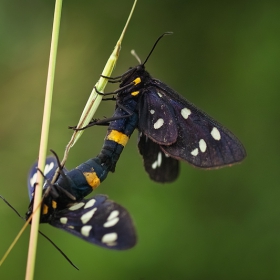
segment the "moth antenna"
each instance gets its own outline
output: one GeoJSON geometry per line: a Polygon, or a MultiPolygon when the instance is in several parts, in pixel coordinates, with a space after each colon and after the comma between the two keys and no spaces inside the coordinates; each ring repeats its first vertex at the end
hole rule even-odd
{"type": "Polygon", "coordinates": [[[155,48],[158,42],[166,35],[171,35],[174,33],[172,32],[166,32],[164,33],[157,39],[152,48],[150,52],[142,65],[146,65],[145,64],[148,60],[155,48]]]}
{"type": "MultiPolygon", "coordinates": [[[[51,187],[53,187],[53,184],[51,182],[43,173],[38,167],[37,169],[44,178],[47,183],[47,184],[49,188],[45,191],[44,196],[44,197],[49,194],[50,190],[51,192],[51,187]]],[[[70,198],[71,200],[76,201],[76,200],[75,196],[74,196],[66,190],[58,185],[57,184],[57,188],[61,190],[61,192],[62,192],[70,198]]],[[[55,192],[58,197],[58,194],[55,190],[55,192]]],[[[66,179],[68,180],[67,177],[66,179]]],[[[64,172],[63,173],[64,175],[64,172]]]]}
{"type": "MultiPolygon", "coordinates": [[[[62,255],[75,269],[79,270],[79,269],[69,258],[52,240],[43,233],[40,230],[39,233],[49,241],[62,255]]],[[[1,195],[0,194],[0,198],[16,213],[21,219],[25,220],[26,219],[22,216],[20,214],[5,198],[1,195]]],[[[21,234],[15,239],[15,240],[12,244],[9,249],[1,260],[0,262],[0,266],[3,263],[11,249],[13,248],[13,246],[20,236],[21,234]]],[[[30,221],[26,221],[27,225],[29,222],[30,221]]],[[[22,229],[21,232],[23,231],[22,229]]]]}
{"type": "MultiPolygon", "coordinates": [[[[5,253],[0,261],[0,266],[1,266],[13,248],[24,231],[30,222],[32,218],[33,212],[27,220],[22,217],[16,209],[12,206],[11,205],[4,197],[0,196],[7,205],[12,208],[17,215],[24,220],[25,220],[25,224],[24,225],[17,235],[14,240],[9,247],[5,253]]],[[[38,210],[40,206],[42,201],[41,201],[38,206],[35,210],[36,211],[38,210]]]]}
{"type": "Polygon", "coordinates": [[[68,179],[65,174],[63,170],[63,167],[65,166],[62,166],[58,156],[56,152],[54,150],[50,149],[50,150],[53,154],[55,157],[57,161],[58,169],[57,168],[56,173],[53,178],[52,181],[53,184],[57,179],[59,175],[56,175],[59,174],[64,178],[64,179],[68,181],[68,179]]]}
{"type": "Polygon", "coordinates": [[[25,220],[26,219],[22,216],[20,214],[6,199],[1,195],[0,194],[0,198],[14,211],[21,219],[25,220]]]}
{"type": "MultiPolygon", "coordinates": [[[[44,194],[42,199],[44,199],[44,197],[45,197],[51,192],[53,184],[51,182],[44,174],[42,171],[43,170],[40,170],[37,166],[37,169],[41,175],[42,175],[45,180],[47,184],[48,188],[46,188],[46,190],[44,194]]],[[[58,195],[57,191],[56,193],[55,191],[56,195],[57,197],[58,195]]]]}
{"type": "Polygon", "coordinates": [[[59,169],[60,172],[64,174],[63,170],[63,166],[62,166],[58,156],[56,152],[54,150],[50,149],[51,153],[53,153],[53,154],[55,157],[56,158],[59,169]]]}
{"type": "Polygon", "coordinates": [[[43,233],[40,230],[39,233],[49,241],[62,255],[75,269],[79,270],[79,269],[69,258],[54,242],[48,237],[43,233]]]}

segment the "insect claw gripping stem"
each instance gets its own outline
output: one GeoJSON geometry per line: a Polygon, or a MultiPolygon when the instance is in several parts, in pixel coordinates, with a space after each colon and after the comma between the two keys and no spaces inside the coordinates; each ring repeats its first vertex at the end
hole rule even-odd
{"type": "Polygon", "coordinates": [[[127,113],[127,115],[114,117],[107,118],[101,119],[95,119],[86,126],[78,129],[76,126],[72,127],[68,127],[70,128],[78,131],[80,130],[84,130],[89,127],[98,125],[99,126],[105,125],[105,126],[109,125],[110,122],[122,119],[131,117],[133,115],[133,111],[132,111],[128,108],[127,108],[121,104],[118,104],[117,102],[118,107],[122,109],[123,111],[127,113]]]}
{"type": "Polygon", "coordinates": [[[116,101],[116,97],[114,96],[110,98],[102,98],[102,101],[116,101]]]}

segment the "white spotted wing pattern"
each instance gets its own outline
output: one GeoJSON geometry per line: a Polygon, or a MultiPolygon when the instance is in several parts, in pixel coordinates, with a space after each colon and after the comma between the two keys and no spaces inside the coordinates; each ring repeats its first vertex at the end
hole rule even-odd
{"type": "MultiPolygon", "coordinates": [[[[135,245],[137,240],[136,233],[132,219],[126,209],[120,205],[110,200],[104,195],[97,195],[89,199],[83,199],[77,202],[73,202],[69,197],[63,193],[58,193],[59,197],[53,198],[50,196],[45,196],[43,202],[43,208],[47,209],[46,213],[41,213],[40,223],[48,223],[56,228],[60,228],[70,233],[91,243],[107,248],[117,250],[123,250],[131,248],[135,245]]],[[[27,218],[31,215],[33,207],[33,202],[32,195],[34,191],[36,183],[36,177],[33,175],[37,173],[37,161],[32,167],[28,176],[28,190],[31,202],[27,214],[27,218]]],[[[55,156],[50,156],[46,158],[45,176],[45,180],[49,180],[48,187],[52,188],[51,181],[58,166],[55,156]]],[[[48,184],[45,184],[45,191],[48,184]]]]}
{"type": "Polygon", "coordinates": [[[60,211],[55,212],[49,222],[53,226],[62,229],[89,242],[106,248],[120,250],[128,249],[132,247],[136,244],[136,234],[133,222],[127,210],[119,204],[107,199],[107,196],[103,195],[97,195],[89,199],[84,199],[79,202],[74,204],[70,207],[60,211]]]}
{"type": "MultiPolygon", "coordinates": [[[[159,41],[164,35],[170,34],[170,32],[166,32],[157,39],[153,47],[144,62],[134,67],[132,67],[122,75],[114,78],[108,78],[111,83],[120,82],[119,88],[112,94],[117,94],[115,115],[112,118],[99,122],[98,125],[105,124],[109,121],[117,130],[129,132],[126,135],[130,136],[135,127],[140,133],[138,144],[139,150],[143,157],[145,168],[151,178],[158,182],[171,182],[177,178],[179,165],[176,161],[183,160],[197,167],[204,168],[216,168],[231,165],[242,161],[246,155],[246,151],[242,144],[230,131],[194,105],[182,97],[175,91],[159,80],[153,78],[145,69],[145,64],[159,41]],[[122,119],[127,118],[126,122],[122,119]],[[134,122],[137,117],[137,123],[134,122]]],[[[94,121],[90,126],[97,125],[94,121]]]]}
{"type": "Polygon", "coordinates": [[[139,121],[138,129],[141,133],[138,146],[141,154],[143,155],[145,168],[148,173],[153,172],[154,167],[160,168],[156,163],[155,158],[161,150],[163,155],[168,155],[175,160],[184,160],[197,167],[204,168],[215,168],[233,164],[242,161],[246,155],[245,149],[241,143],[231,132],[208,115],[183,98],[172,89],[160,81],[150,77],[149,82],[145,81],[145,87],[141,92],[140,98],[139,121]],[[151,150],[148,155],[147,138],[154,142],[153,148],[155,153],[152,161],[147,157],[151,157],[151,150]]]}
{"type": "MultiPolygon", "coordinates": [[[[28,177],[27,183],[28,187],[28,191],[30,200],[32,199],[37,181],[37,170],[38,162],[34,163],[29,172],[28,177]]],[[[48,156],[46,159],[45,167],[43,172],[46,177],[47,178],[51,180],[54,175],[56,170],[58,167],[56,159],[54,156],[48,156]]]]}

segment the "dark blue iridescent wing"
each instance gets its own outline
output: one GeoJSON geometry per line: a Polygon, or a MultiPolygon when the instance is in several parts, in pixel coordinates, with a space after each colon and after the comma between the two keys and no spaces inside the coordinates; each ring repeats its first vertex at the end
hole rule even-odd
{"type": "Polygon", "coordinates": [[[178,130],[176,122],[174,109],[168,103],[164,97],[163,99],[162,93],[153,86],[149,86],[144,89],[139,100],[139,105],[138,109],[139,113],[139,125],[138,123],[139,130],[149,137],[150,139],[158,144],[166,145],[170,145],[176,142],[178,135],[178,130]]]}
{"type": "Polygon", "coordinates": [[[176,159],[184,160],[195,166],[203,168],[213,168],[233,164],[242,160],[246,155],[245,149],[241,143],[230,131],[214,120],[208,115],[194,106],[194,105],[180,96],[176,92],[160,81],[153,79],[150,86],[143,96],[142,104],[149,104],[145,112],[139,109],[139,130],[143,132],[149,138],[158,144],[165,153],[176,159]],[[170,141],[172,133],[168,130],[175,131],[174,127],[175,125],[177,134],[175,141],[171,144],[163,144],[166,138],[170,141]],[[167,114],[164,114],[160,107],[164,104],[168,109],[167,114]],[[157,138],[154,137],[155,129],[157,132],[157,138]],[[153,112],[153,114],[147,114],[147,110],[153,112]],[[173,126],[168,126],[171,122],[173,126]],[[159,97],[162,101],[158,102],[159,97]]]}
{"type": "Polygon", "coordinates": [[[64,230],[86,241],[109,249],[122,250],[131,248],[135,245],[137,239],[132,219],[126,209],[120,205],[106,198],[108,197],[104,195],[97,195],[89,199],[83,199],[80,201],[63,210],[55,212],[49,223],[53,226],[64,230]]]}
{"type": "MultiPolygon", "coordinates": [[[[35,188],[35,187],[37,180],[37,172],[38,162],[35,162],[31,168],[28,174],[27,184],[28,186],[28,192],[30,200],[32,199],[35,188]]],[[[46,178],[50,180],[52,179],[54,175],[56,170],[58,167],[56,158],[53,156],[48,156],[46,159],[46,163],[43,172],[46,178]]]]}

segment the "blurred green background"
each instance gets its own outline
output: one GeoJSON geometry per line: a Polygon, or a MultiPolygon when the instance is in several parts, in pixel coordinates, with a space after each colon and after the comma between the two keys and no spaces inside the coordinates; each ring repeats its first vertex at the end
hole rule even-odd
{"type": "MultiPolygon", "coordinates": [[[[243,163],[233,167],[210,171],[200,170],[182,162],[180,178],[173,184],[160,185],[151,181],[145,172],[136,145],[136,132],[132,137],[125,149],[117,166],[116,173],[110,175],[95,193],[104,193],[127,208],[134,218],[139,238],[137,246],[131,250],[123,252],[114,252],[97,247],[48,225],[42,225],[41,230],[51,238],[81,270],[76,272],[45,239],[39,236],[35,279],[94,279],[98,280],[125,279],[132,280],[170,279],[280,279],[280,219],[279,148],[280,140],[279,125],[280,1],[139,1],[123,43],[121,55],[113,75],[118,76],[137,63],[129,51],[134,48],[142,59],[146,57],[157,37],[165,31],[173,31],[175,35],[166,37],[162,40],[146,65],[149,72],[169,85],[222,123],[236,134],[245,145],[248,155],[243,163]]],[[[0,133],[0,192],[23,216],[29,204],[26,183],[27,171],[37,158],[51,34],[54,1],[36,1],[2,0],[0,4],[0,133]]],[[[55,83],[49,146],[62,156],[71,133],[66,126],[76,124],[85,103],[107,60],[124,25],[133,1],[80,1],[67,0],[63,5],[55,83]]],[[[71,168],[98,154],[105,135],[106,127],[96,127],[87,131],[71,151],[66,167],[71,168]]],[[[0,269],[0,279],[24,279],[29,235],[28,228],[0,269]]],[[[22,221],[0,200],[0,253],[1,257],[23,225],[22,221]]],[[[114,102],[103,102],[95,117],[111,116],[114,109],[114,102]]],[[[108,92],[116,89],[116,85],[109,85],[108,92]]]]}

